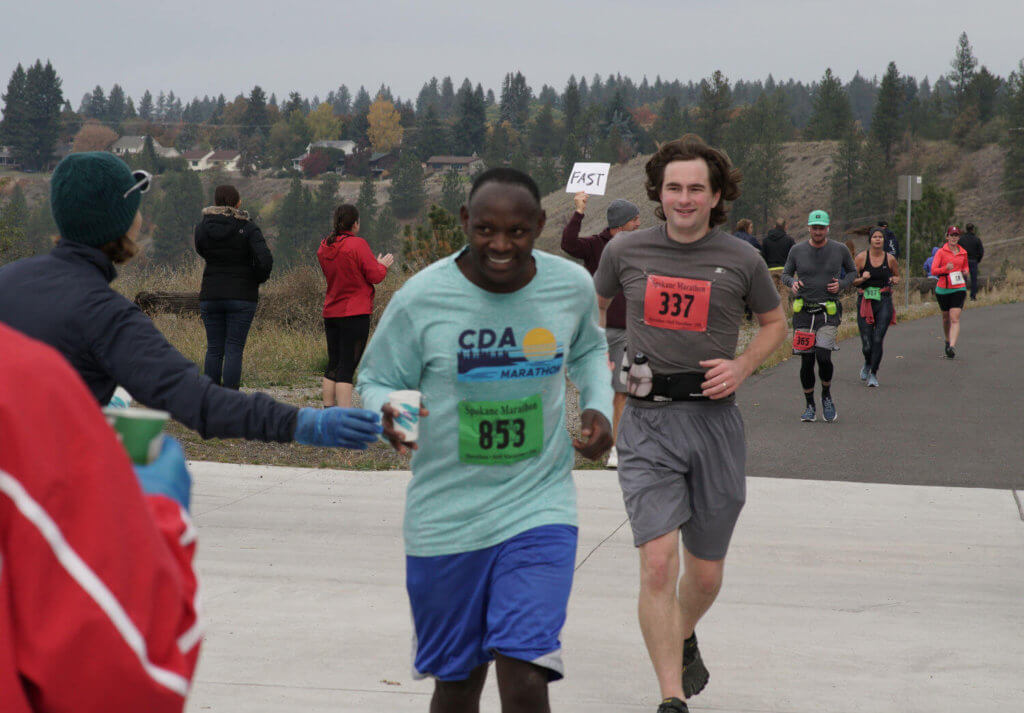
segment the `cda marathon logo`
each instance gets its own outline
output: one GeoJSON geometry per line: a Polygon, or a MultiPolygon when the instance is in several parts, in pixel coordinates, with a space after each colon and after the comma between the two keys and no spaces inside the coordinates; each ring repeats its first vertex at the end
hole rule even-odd
{"type": "Polygon", "coordinates": [[[564,350],[550,330],[543,328],[535,328],[528,331],[519,340],[511,327],[507,327],[503,330],[481,329],[463,330],[458,339],[457,373],[459,382],[483,382],[551,376],[560,372],[563,362],[564,350]]]}

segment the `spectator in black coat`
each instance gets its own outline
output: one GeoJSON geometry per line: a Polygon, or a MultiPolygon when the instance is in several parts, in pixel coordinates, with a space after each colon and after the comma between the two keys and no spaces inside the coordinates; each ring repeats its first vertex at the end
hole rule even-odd
{"type": "Polygon", "coordinates": [[[960,247],[964,248],[967,253],[971,281],[970,290],[970,299],[975,301],[978,287],[979,264],[983,258],[984,254],[984,248],[982,242],[976,233],[975,225],[972,223],[967,223],[965,227],[965,232],[961,235],[959,243],[960,247]]]}
{"type": "Polygon", "coordinates": [[[743,240],[752,246],[759,252],[761,251],[761,245],[756,238],[752,235],[753,227],[753,222],[746,218],[738,220],[736,224],[734,236],[743,240]]]}
{"type": "Polygon", "coordinates": [[[271,274],[273,259],[260,229],[241,208],[241,199],[236,187],[222,184],[215,189],[214,205],[203,209],[202,219],[195,229],[194,240],[196,252],[206,261],[200,294],[200,308],[207,335],[207,347],[203,372],[215,383],[237,390],[241,381],[242,359],[246,340],[258,303],[258,288],[271,274]]]}
{"type": "Polygon", "coordinates": [[[99,404],[107,404],[119,383],[139,402],[147,407],[169,411],[172,417],[205,437],[243,438],[364,449],[381,433],[378,414],[362,409],[300,409],[274,400],[264,394],[249,394],[220,387],[198,373],[198,368],[175,349],[141,310],[108,285],[116,276],[115,264],[125,263],[140,251],[137,239],[141,229],[140,194],[147,190],[152,179],[145,171],[132,172],[122,160],[106,152],[71,153],[56,168],[50,182],[50,205],[61,239],[49,254],[23,259],[0,268],[0,319],[16,330],[56,348],[78,372],[99,404]]]}
{"type": "Polygon", "coordinates": [[[889,254],[898,259],[899,257],[899,243],[897,237],[893,231],[889,229],[887,221],[882,220],[878,222],[878,227],[882,228],[884,239],[884,251],[889,254]]]}
{"type": "Polygon", "coordinates": [[[761,252],[770,270],[780,273],[786,263],[790,250],[795,244],[795,240],[786,233],[786,219],[778,218],[774,227],[767,232],[761,243],[761,252]]]}

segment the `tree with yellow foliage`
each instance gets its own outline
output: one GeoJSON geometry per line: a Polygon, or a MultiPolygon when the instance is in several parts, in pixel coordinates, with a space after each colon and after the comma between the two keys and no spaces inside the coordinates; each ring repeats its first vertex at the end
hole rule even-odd
{"type": "Polygon", "coordinates": [[[332,105],[328,103],[322,103],[315,110],[310,112],[306,118],[306,123],[314,141],[340,139],[343,123],[340,117],[335,116],[332,105]]]}
{"type": "Polygon", "coordinates": [[[401,145],[404,130],[400,123],[400,115],[392,102],[378,95],[376,100],[371,104],[368,114],[368,129],[367,133],[373,150],[377,152],[387,152],[401,145]]]}

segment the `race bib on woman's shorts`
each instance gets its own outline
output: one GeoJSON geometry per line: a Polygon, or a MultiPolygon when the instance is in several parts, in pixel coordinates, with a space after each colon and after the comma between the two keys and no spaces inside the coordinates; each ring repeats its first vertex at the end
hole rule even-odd
{"type": "Polygon", "coordinates": [[[464,401],[458,404],[459,438],[459,458],[462,463],[478,465],[507,465],[538,455],[542,450],[544,438],[543,405],[540,394],[520,399],[497,401],[464,401]]]}
{"type": "Polygon", "coordinates": [[[807,351],[811,349],[815,346],[815,333],[811,331],[798,330],[794,330],[793,343],[793,349],[797,351],[807,351]]]}
{"type": "Polygon", "coordinates": [[[948,274],[948,280],[950,285],[954,287],[965,286],[965,279],[962,271],[953,271],[948,274]]]}
{"type": "Polygon", "coordinates": [[[866,287],[864,290],[864,297],[865,299],[878,301],[881,300],[881,288],[876,286],[866,287]]]}
{"type": "Polygon", "coordinates": [[[708,318],[712,283],[706,280],[648,275],[644,301],[644,322],[649,325],[665,329],[701,332],[707,331],[708,318]]]}

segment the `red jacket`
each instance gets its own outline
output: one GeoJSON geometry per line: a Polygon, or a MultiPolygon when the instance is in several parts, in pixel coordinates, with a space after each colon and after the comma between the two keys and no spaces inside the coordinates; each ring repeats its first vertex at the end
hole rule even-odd
{"type": "Polygon", "coordinates": [[[200,635],[195,602],[197,583],[191,564],[195,548],[195,531],[182,507],[168,497],[143,495],[128,458],[82,381],[57,352],[0,324],[0,509],[0,709],[3,713],[120,712],[175,713],[182,712],[199,650],[200,635]]]}
{"type": "Polygon", "coordinates": [[[932,261],[931,274],[939,277],[936,287],[944,289],[966,289],[966,281],[956,286],[949,284],[948,273],[959,270],[966,279],[969,275],[969,266],[966,250],[960,247],[955,255],[951,250],[947,241],[935,254],[932,261]],[[951,270],[945,266],[951,262],[955,265],[951,270]]]}
{"type": "Polygon", "coordinates": [[[327,288],[323,316],[327,318],[367,315],[372,313],[375,290],[373,286],[383,281],[388,269],[378,261],[363,238],[347,233],[323,239],[317,252],[318,260],[327,282],[327,288]],[[333,239],[333,244],[327,243],[333,239]]]}

